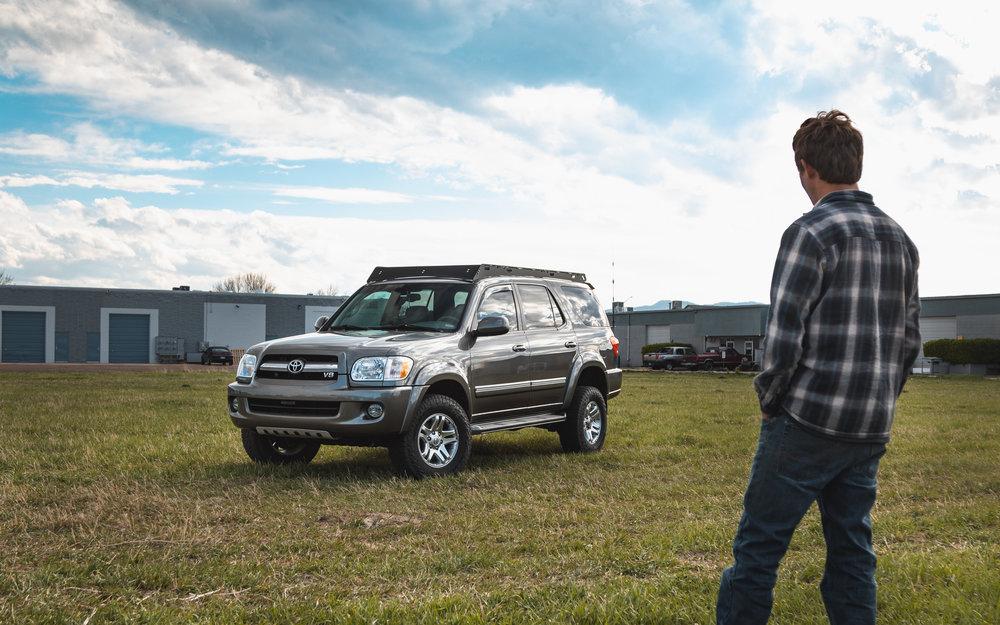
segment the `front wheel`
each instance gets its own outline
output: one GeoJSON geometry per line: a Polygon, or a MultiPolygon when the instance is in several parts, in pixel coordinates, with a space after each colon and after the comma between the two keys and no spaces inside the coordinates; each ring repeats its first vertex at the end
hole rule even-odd
{"type": "Polygon", "coordinates": [[[311,461],[319,451],[320,443],[314,441],[292,438],[267,436],[257,433],[254,429],[244,428],[241,433],[244,448],[248,456],[255,462],[262,464],[305,464],[311,461]]]}
{"type": "Polygon", "coordinates": [[[608,427],[607,416],[607,405],[603,394],[598,388],[587,386],[582,386],[577,389],[568,411],[566,421],[562,423],[559,432],[561,444],[565,452],[592,452],[600,450],[603,446],[608,427]]]}
{"type": "Polygon", "coordinates": [[[443,395],[430,395],[422,401],[417,410],[412,426],[389,445],[389,453],[393,466],[398,472],[418,479],[453,474],[465,467],[471,451],[471,432],[465,411],[460,404],[453,399],[443,395]]]}

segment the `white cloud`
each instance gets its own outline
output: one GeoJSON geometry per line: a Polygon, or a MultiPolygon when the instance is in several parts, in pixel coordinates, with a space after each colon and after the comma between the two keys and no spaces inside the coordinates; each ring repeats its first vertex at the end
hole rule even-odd
{"type": "MultiPolygon", "coordinates": [[[[378,221],[136,208],[110,201],[90,207],[30,207],[28,221],[74,223],[78,232],[105,236],[128,249],[125,263],[108,253],[88,279],[124,285],[167,286],[178,281],[206,284],[240,267],[237,258],[252,258],[287,290],[310,290],[332,278],[314,279],[315,263],[340,245],[351,252],[333,282],[354,284],[391,250],[404,262],[458,263],[479,261],[556,267],[589,272],[607,300],[609,262],[616,258],[618,295],[639,302],[671,297],[700,301],[764,298],[776,243],[784,226],[808,207],[792,167],[789,145],[792,132],[807,114],[835,105],[847,110],[866,134],[867,152],[864,185],[912,234],[923,254],[922,292],[930,294],[1000,290],[996,277],[966,270],[1000,238],[997,142],[1000,131],[986,80],[998,74],[995,38],[977,20],[939,15],[930,30],[920,9],[903,18],[868,3],[855,12],[873,18],[834,18],[802,7],[758,6],[748,32],[747,71],[784,77],[807,90],[818,80],[832,101],[798,106],[747,101],[747,121],[723,136],[694,114],[662,125],[645,119],[604,91],[579,84],[510,88],[483,98],[475,113],[464,113],[409,97],[389,97],[329,88],[272,73],[223,52],[202,48],[161,25],[141,22],[129,9],[108,1],[54,5],[28,3],[0,12],[0,72],[34,75],[44,90],[75,95],[104,110],[185,126],[226,137],[232,154],[288,161],[327,158],[398,165],[407,174],[436,177],[456,187],[490,191],[532,216],[521,222],[490,219],[378,221]],[[225,241],[240,254],[222,255],[197,247],[211,240],[225,241]]],[[[369,189],[321,189],[277,196],[343,201],[347,190],[371,201],[397,199],[369,189]]],[[[44,269],[45,256],[24,254],[17,238],[7,234],[7,252],[44,269]]],[[[66,268],[33,270],[39,281],[73,274],[66,268]]],[[[22,244],[28,250],[47,249],[45,239],[22,244]]],[[[36,150],[58,149],[42,137],[36,150]]],[[[63,250],[77,245],[68,232],[63,250]]]]}
{"type": "Polygon", "coordinates": [[[177,194],[181,187],[199,187],[204,184],[201,180],[173,177],[156,174],[126,174],[79,172],[67,172],[54,177],[43,175],[24,175],[16,174],[0,176],[0,188],[20,188],[36,186],[46,186],[92,188],[99,188],[136,193],[152,193],[177,194]]]}
{"type": "Polygon", "coordinates": [[[395,204],[412,202],[414,197],[406,194],[388,191],[362,188],[301,187],[286,186],[275,188],[272,192],[276,196],[315,199],[334,204],[395,204]]]}
{"type": "Polygon", "coordinates": [[[190,169],[203,169],[213,166],[209,161],[166,158],[150,158],[142,153],[163,152],[162,146],[149,145],[137,140],[110,137],[90,123],[79,123],[69,128],[67,133],[71,136],[70,140],[44,134],[15,131],[0,135],[0,153],[21,157],[33,157],[56,162],[80,164],[91,166],[110,166],[129,169],[172,171],[190,169]]]}

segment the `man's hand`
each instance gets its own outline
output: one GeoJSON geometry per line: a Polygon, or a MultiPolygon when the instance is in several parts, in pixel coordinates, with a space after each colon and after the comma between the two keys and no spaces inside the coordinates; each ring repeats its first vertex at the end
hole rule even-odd
{"type": "Polygon", "coordinates": [[[761,414],[761,417],[762,421],[766,421],[770,419],[771,417],[771,415],[769,415],[766,413],[762,411],[760,414],[761,414]]]}

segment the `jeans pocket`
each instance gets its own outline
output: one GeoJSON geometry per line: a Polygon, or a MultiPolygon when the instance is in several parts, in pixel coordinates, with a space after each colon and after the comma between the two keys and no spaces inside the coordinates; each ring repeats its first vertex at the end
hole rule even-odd
{"type": "Polygon", "coordinates": [[[808,432],[796,424],[792,418],[786,417],[782,426],[782,431],[776,466],[777,475],[794,479],[809,480],[814,479],[818,473],[829,468],[830,462],[831,444],[821,437],[808,432]]]}

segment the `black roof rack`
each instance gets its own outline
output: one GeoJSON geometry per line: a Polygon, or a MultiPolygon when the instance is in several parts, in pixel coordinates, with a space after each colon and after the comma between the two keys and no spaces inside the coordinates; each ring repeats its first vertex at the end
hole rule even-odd
{"type": "Polygon", "coordinates": [[[369,277],[367,282],[372,282],[394,280],[406,278],[448,278],[475,281],[495,277],[517,277],[552,278],[587,283],[586,274],[570,272],[486,264],[473,265],[417,266],[391,267],[376,267],[369,277]]]}

